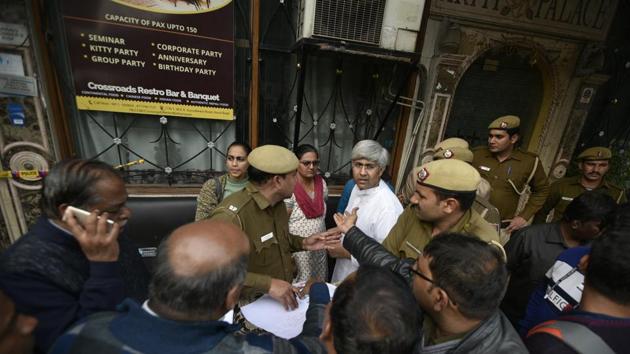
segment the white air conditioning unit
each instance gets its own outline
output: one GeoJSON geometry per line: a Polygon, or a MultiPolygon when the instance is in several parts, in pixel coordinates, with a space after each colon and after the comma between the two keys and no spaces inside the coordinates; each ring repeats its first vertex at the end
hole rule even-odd
{"type": "Polygon", "coordinates": [[[360,43],[372,45],[387,49],[414,53],[423,15],[425,0],[301,0],[298,22],[301,38],[319,37],[360,43]]]}

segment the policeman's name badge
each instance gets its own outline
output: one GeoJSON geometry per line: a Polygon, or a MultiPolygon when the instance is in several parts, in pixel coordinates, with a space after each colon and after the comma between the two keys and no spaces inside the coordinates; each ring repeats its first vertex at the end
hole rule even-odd
{"type": "Polygon", "coordinates": [[[487,172],[491,170],[489,167],[483,166],[479,166],[480,169],[487,172]]]}
{"type": "Polygon", "coordinates": [[[562,200],[567,201],[571,201],[575,198],[567,197],[563,197],[565,196],[561,197],[562,200]]]}
{"type": "Polygon", "coordinates": [[[262,236],[261,238],[261,242],[265,242],[273,238],[274,237],[273,232],[271,232],[267,234],[262,236]]]}
{"type": "Polygon", "coordinates": [[[427,168],[422,168],[418,173],[417,175],[418,179],[419,182],[423,182],[425,180],[429,177],[429,172],[425,169],[427,168]]]}

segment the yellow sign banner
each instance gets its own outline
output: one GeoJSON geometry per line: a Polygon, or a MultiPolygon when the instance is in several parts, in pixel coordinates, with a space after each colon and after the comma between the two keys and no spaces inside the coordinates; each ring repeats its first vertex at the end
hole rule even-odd
{"type": "Polygon", "coordinates": [[[29,170],[25,170],[13,171],[9,170],[5,171],[0,169],[0,179],[22,179],[28,181],[38,181],[47,175],[47,171],[29,170]]]}
{"type": "Polygon", "coordinates": [[[107,111],[114,112],[155,115],[174,116],[192,118],[214,119],[221,120],[234,120],[234,113],[232,108],[211,107],[207,107],[196,105],[190,105],[160,102],[149,102],[112,98],[85,96],[76,96],[77,109],[84,110],[107,111]]]}

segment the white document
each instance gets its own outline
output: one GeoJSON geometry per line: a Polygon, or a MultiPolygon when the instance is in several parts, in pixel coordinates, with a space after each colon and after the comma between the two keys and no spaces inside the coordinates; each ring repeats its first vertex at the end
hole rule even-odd
{"type": "MultiPolygon", "coordinates": [[[[290,339],[299,335],[302,331],[303,326],[306,319],[306,314],[309,304],[309,297],[305,295],[304,299],[298,299],[298,308],[292,311],[286,311],[283,305],[268,295],[264,296],[253,302],[241,308],[242,313],[247,320],[253,324],[279,337],[286,339],[290,339]]],[[[327,284],[330,296],[332,297],[336,288],[333,284],[327,284]]]]}
{"type": "Polygon", "coordinates": [[[24,67],[21,55],[16,54],[6,53],[0,52],[0,74],[6,74],[18,76],[24,76],[24,67]]]}

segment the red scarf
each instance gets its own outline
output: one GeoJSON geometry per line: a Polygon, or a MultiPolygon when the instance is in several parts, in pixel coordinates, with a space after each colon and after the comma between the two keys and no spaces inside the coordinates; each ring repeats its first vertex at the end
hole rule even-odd
{"type": "Polygon", "coordinates": [[[324,214],[325,207],[323,194],[323,178],[319,175],[314,175],[314,199],[312,199],[306,191],[301,183],[296,183],[294,192],[297,203],[304,214],[309,219],[317,218],[324,214]]]}

